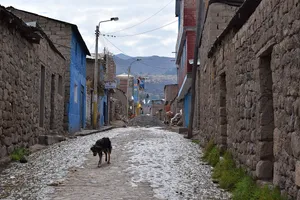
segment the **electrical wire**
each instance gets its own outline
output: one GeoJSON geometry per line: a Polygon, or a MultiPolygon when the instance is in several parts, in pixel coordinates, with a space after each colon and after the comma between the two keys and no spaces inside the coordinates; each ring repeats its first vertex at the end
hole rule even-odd
{"type": "Polygon", "coordinates": [[[102,37],[106,40],[113,46],[118,50],[126,55],[129,55],[127,54],[115,45],[108,39],[106,37],[102,37]]]}
{"type": "Polygon", "coordinates": [[[142,21],[132,26],[122,29],[118,31],[107,33],[105,34],[112,34],[120,32],[126,30],[130,29],[139,25],[147,21],[159,13],[163,10],[175,0],[171,0],[171,1],[158,11],[149,17],[142,21]]]}
{"type": "Polygon", "coordinates": [[[176,20],[174,21],[169,23],[157,28],[147,31],[144,32],[131,35],[127,35],[115,36],[118,37],[128,37],[141,35],[151,32],[155,31],[170,25],[178,21],[176,20]]]}
{"type": "MultiPolygon", "coordinates": [[[[109,40],[107,39],[108,38],[102,37],[106,40],[114,47],[118,50],[126,55],[129,55],[127,54],[115,45],[109,40]]],[[[126,70],[127,70],[125,66],[122,66],[124,67],[120,67],[126,72],[126,70]]]]}

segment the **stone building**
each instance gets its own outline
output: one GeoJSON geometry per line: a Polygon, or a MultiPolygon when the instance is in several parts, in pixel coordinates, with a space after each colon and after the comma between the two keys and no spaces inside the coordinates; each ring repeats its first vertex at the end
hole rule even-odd
{"type": "MultiPolygon", "coordinates": [[[[118,84],[117,83],[117,87],[127,94],[128,82],[127,83],[128,78],[128,74],[124,73],[122,74],[120,74],[116,76],[118,84]]],[[[133,95],[134,77],[135,76],[130,75],[129,76],[129,87],[128,91],[129,97],[132,97],[133,95]]]]}
{"type": "Polygon", "coordinates": [[[0,84],[0,160],[8,156],[15,148],[22,147],[28,147],[37,143],[43,135],[55,135],[63,133],[63,119],[64,86],[65,84],[64,77],[67,66],[65,58],[57,49],[45,33],[41,30],[36,22],[32,22],[27,24],[0,5],[0,7],[0,84]]]}
{"type": "MultiPolygon", "coordinates": [[[[93,112],[93,101],[92,96],[93,98],[94,78],[95,60],[94,55],[91,57],[87,57],[86,60],[86,79],[87,83],[86,100],[86,128],[92,128],[93,112]]],[[[98,120],[98,127],[103,126],[104,124],[105,118],[104,120],[105,115],[103,111],[106,106],[102,104],[107,104],[107,96],[104,90],[104,75],[106,70],[105,69],[105,62],[103,58],[104,56],[103,54],[99,54],[99,61],[98,59],[99,66],[98,70],[99,74],[98,89],[98,115],[99,113],[98,120]]]]}
{"type": "Polygon", "coordinates": [[[63,54],[66,59],[68,67],[64,77],[66,83],[65,86],[65,98],[64,121],[64,129],[72,133],[76,132],[85,127],[86,101],[85,103],[86,87],[86,55],[90,55],[89,51],[76,25],[66,22],[50,18],[33,13],[21,10],[12,7],[6,8],[26,22],[33,21],[37,21],[43,30],[49,37],[53,42],[57,49],[63,54]]]}
{"type": "Polygon", "coordinates": [[[196,115],[202,145],[205,145],[211,138],[219,146],[232,152],[238,164],[246,168],[256,180],[270,182],[279,187],[282,191],[287,193],[290,199],[300,199],[300,92],[299,88],[300,70],[299,66],[300,48],[300,7],[299,0],[247,0],[238,4],[229,4],[236,1],[211,1],[206,12],[205,22],[201,34],[199,53],[201,65],[197,73],[197,101],[196,108],[200,111],[196,115]]]}
{"type": "Polygon", "coordinates": [[[162,100],[151,100],[151,115],[154,116],[158,117],[160,120],[164,120],[165,115],[164,108],[164,101],[162,100]]]}
{"type": "MultiPolygon", "coordinates": [[[[98,127],[104,126],[105,124],[109,124],[110,106],[110,101],[108,100],[112,94],[110,89],[116,88],[116,66],[111,53],[109,51],[105,50],[103,54],[99,54],[99,61],[98,59],[99,64],[98,73],[99,71],[98,90],[98,127]]],[[[92,107],[93,85],[94,75],[95,59],[95,55],[86,59],[87,65],[87,82],[89,85],[87,92],[86,102],[87,102],[86,120],[89,127],[91,126],[92,119],[92,115],[93,111],[92,112],[93,105],[92,107]]]]}
{"type": "Polygon", "coordinates": [[[110,113],[111,119],[112,121],[116,120],[120,120],[124,118],[126,115],[127,97],[125,93],[120,89],[116,88],[111,96],[114,100],[110,107],[114,107],[115,108],[111,109],[111,115],[110,113]]]}
{"type": "Polygon", "coordinates": [[[165,97],[165,101],[168,101],[171,105],[171,110],[174,114],[179,112],[182,107],[182,105],[181,107],[177,100],[178,90],[178,84],[172,84],[170,85],[165,85],[164,90],[165,97]]]}
{"type": "Polygon", "coordinates": [[[171,84],[169,85],[165,85],[164,88],[165,101],[171,102],[172,101],[177,97],[178,91],[178,84],[171,84]]]}

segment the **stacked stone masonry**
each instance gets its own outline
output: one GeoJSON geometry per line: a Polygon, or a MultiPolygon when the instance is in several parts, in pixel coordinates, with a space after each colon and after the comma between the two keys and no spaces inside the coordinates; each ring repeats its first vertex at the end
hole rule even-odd
{"type": "MultiPolygon", "coordinates": [[[[245,167],[257,180],[270,181],[276,185],[292,199],[300,199],[300,89],[300,0],[262,0],[254,12],[238,32],[231,31],[227,34],[209,59],[208,52],[215,39],[214,33],[220,34],[216,29],[219,22],[227,24],[233,10],[227,6],[221,5],[229,12],[225,19],[214,19],[215,15],[220,15],[228,12],[211,12],[214,8],[222,6],[216,3],[210,5],[203,33],[199,56],[201,60],[201,66],[197,76],[197,107],[200,112],[196,115],[203,146],[211,139],[214,139],[215,143],[231,151],[239,164],[245,167]]],[[[224,29],[225,25],[219,25],[219,29],[224,29]]]]}
{"type": "Polygon", "coordinates": [[[38,44],[34,44],[23,38],[18,30],[9,26],[1,19],[0,22],[0,81],[0,160],[8,156],[15,149],[19,147],[28,147],[37,143],[39,135],[63,133],[64,92],[63,88],[65,83],[63,78],[65,74],[66,66],[66,60],[60,55],[50,46],[50,42],[43,37],[38,44]],[[44,81],[40,80],[42,79],[43,68],[44,70],[44,81]],[[42,98],[44,99],[41,105],[42,98]],[[44,94],[42,95],[42,89],[44,94]]]}
{"type": "MultiPolygon", "coordinates": [[[[12,12],[24,21],[26,22],[37,21],[39,25],[43,30],[50,38],[59,51],[63,54],[66,59],[67,66],[71,66],[71,59],[72,37],[72,28],[73,30],[72,24],[68,24],[68,23],[52,19],[32,13],[12,8],[10,8],[11,12],[12,12]]],[[[64,102],[65,106],[64,111],[65,111],[64,116],[64,130],[69,130],[69,123],[68,106],[70,102],[70,78],[71,80],[70,73],[70,67],[68,67],[65,74],[64,79],[67,80],[65,86],[65,97],[64,102]]]]}

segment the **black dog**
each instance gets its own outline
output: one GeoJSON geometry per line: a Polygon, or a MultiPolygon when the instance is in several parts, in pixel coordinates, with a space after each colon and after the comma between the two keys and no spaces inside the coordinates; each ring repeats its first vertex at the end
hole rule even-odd
{"type": "Polygon", "coordinates": [[[107,164],[110,164],[110,156],[112,149],[111,142],[109,138],[105,137],[104,138],[97,140],[95,144],[91,147],[91,151],[92,151],[94,156],[99,155],[99,158],[98,167],[100,167],[102,160],[102,152],[106,153],[105,154],[105,161],[107,161],[107,164]],[[108,160],[107,157],[107,153],[108,155],[108,160]]]}

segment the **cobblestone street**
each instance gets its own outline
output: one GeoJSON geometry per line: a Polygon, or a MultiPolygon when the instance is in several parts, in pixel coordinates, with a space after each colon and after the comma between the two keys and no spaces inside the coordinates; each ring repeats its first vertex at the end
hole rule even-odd
{"type": "Polygon", "coordinates": [[[2,190],[2,198],[6,194],[5,199],[52,199],[56,200],[69,199],[75,200],[88,199],[115,199],[201,199],[205,200],[210,199],[229,199],[228,193],[221,190],[212,182],[210,176],[211,168],[200,161],[201,151],[197,144],[183,138],[182,135],[156,128],[121,128],[82,137],[66,141],[33,154],[29,158],[29,163],[25,164],[14,163],[0,175],[0,182],[2,190]],[[97,167],[98,157],[94,157],[89,150],[92,144],[98,139],[107,136],[111,138],[113,148],[110,165],[103,163],[100,169],[97,167]]]}

